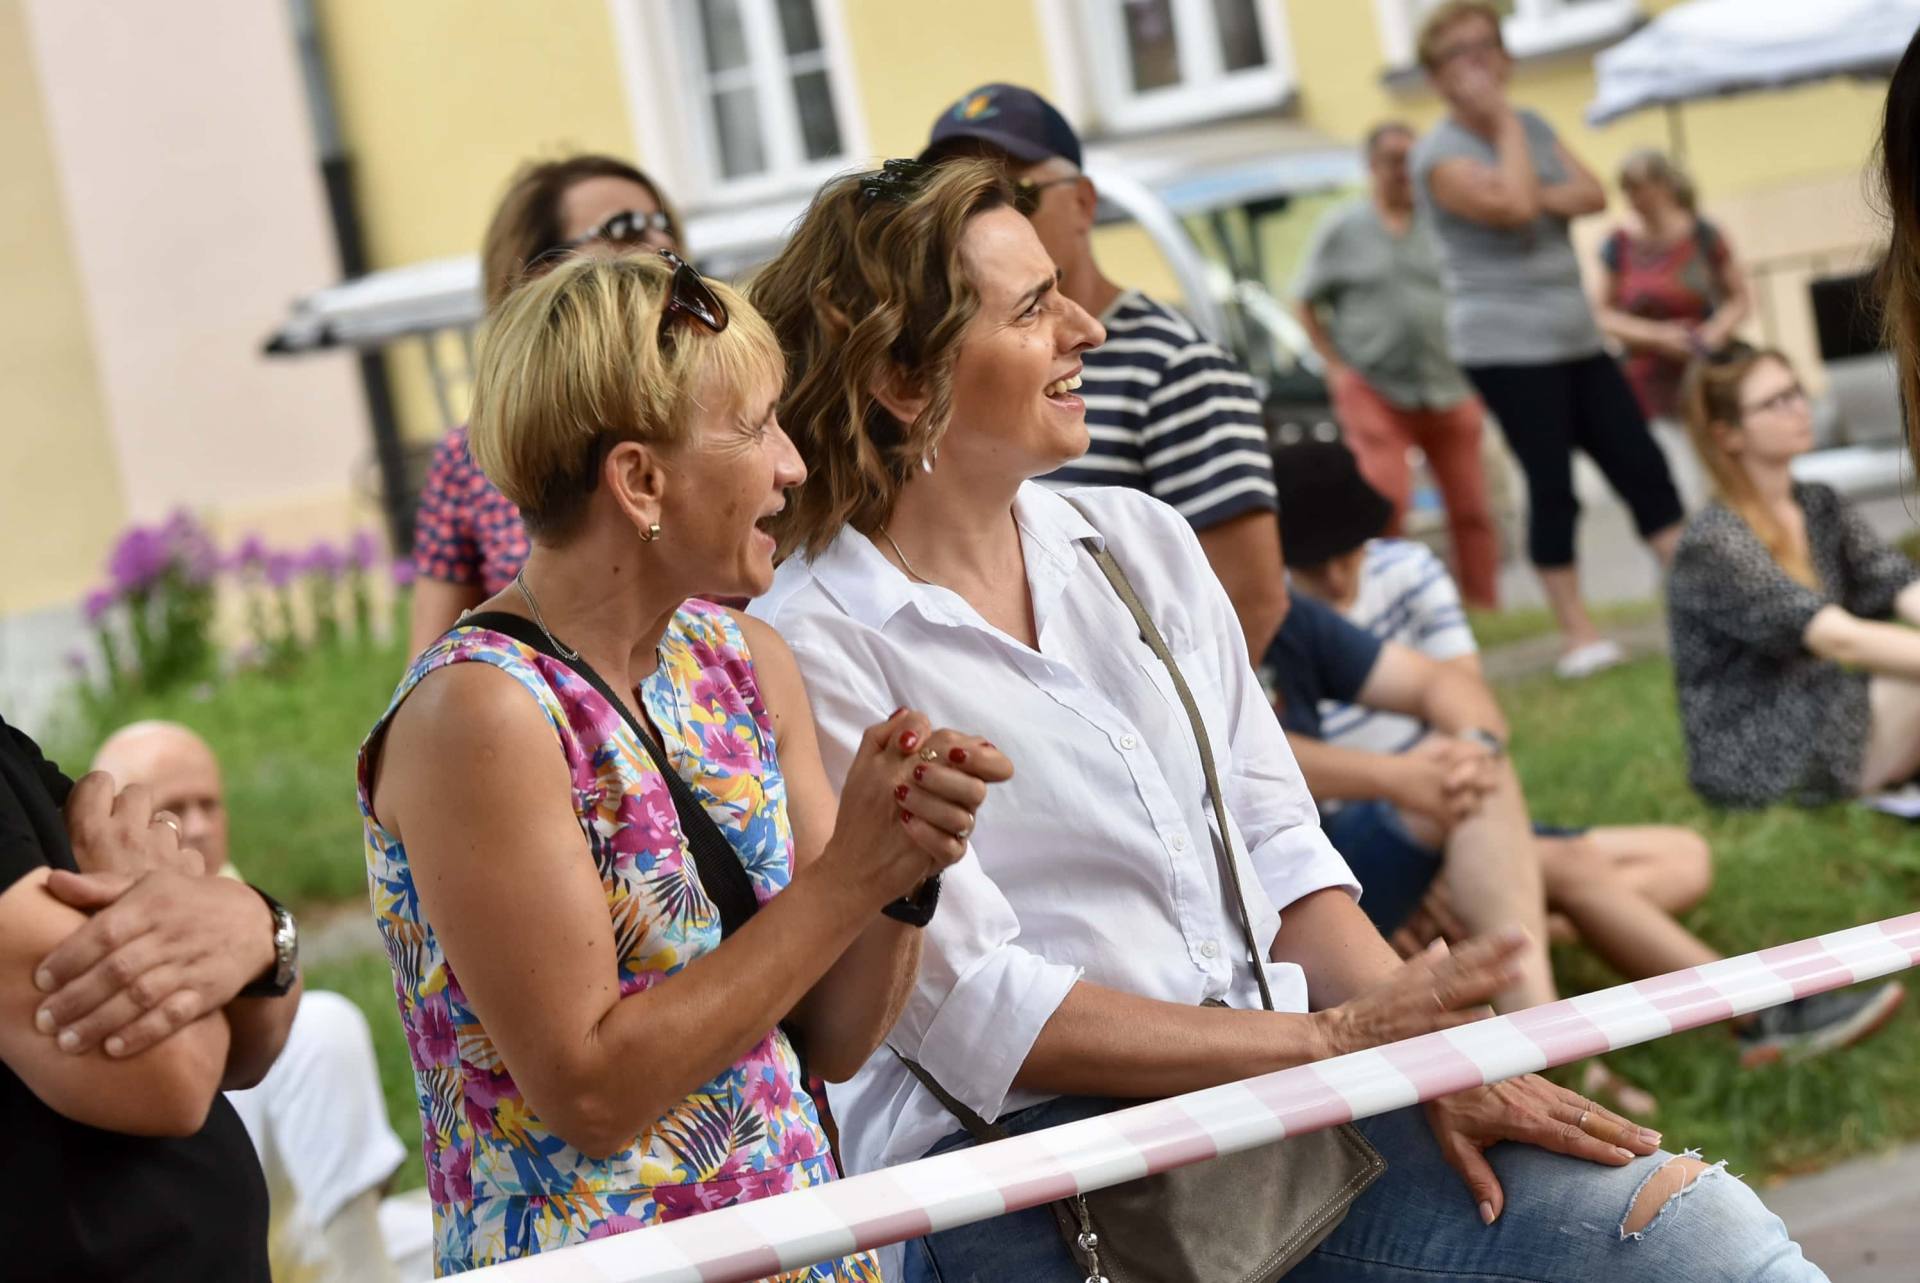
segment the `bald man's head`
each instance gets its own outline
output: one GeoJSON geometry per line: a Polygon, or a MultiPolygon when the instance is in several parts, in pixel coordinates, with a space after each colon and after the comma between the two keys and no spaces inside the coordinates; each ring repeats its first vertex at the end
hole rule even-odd
{"type": "Polygon", "coordinates": [[[143,721],[122,728],[109,737],[96,754],[90,769],[109,772],[120,787],[140,783],[152,792],[154,809],[168,811],[180,818],[182,843],[202,853],[210,871],[223,867],[228,859],[227,821],[219,763],[207,743],[186,726],[164,721],[143,721]]]}

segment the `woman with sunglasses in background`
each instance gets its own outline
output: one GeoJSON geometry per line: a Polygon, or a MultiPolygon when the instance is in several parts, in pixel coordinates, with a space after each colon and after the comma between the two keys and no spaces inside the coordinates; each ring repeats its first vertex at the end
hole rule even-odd
{"type": "MultiPolygon", "coordinates": [[[[494,312],[516,284],[576,253],[609,254],[680,246],[678,219],[659,188],[639,169],[609,156],[585,154],[524,166],[513,178],[486,231],[481,250],[483,296],[488,313],[494,312]]],[[[529,545],[518,510],[480,473],[469,451],[466,427],[451,430],[435,451],[417,506],[412,559],[416,575],[411,604],[410,653],[418,653],[454,623],[461,612],[502,589],[526,560],[529,545]]]]}
{"type": "MultiPolygon", "coordinates": [[[[763,529],[806,473],[774,415],[785,366],[769,326],[736,295],[666,253],[568,261],[505,300],[482,343],[471,445],[488,478],[520,508],[532,550],[512,582],[417,657],[362,751],[359,780],[371,895],[388,954],[416,1078],[440,1273],[470,1269],[833,1179],[834,1168],[788,1029],[824,1077],[848,1078],[878,1045],[911,988],[942,869],[961,856],[989,784],[1012,774],[1004,755],[979,739],[938,730],[910,709],[876,714],[836,799],[819,758],[809,703],[792,654],[768,627],[694,597],[759,595],[772,583],[774,539],[763,529]]],[[[813,1283],[878,1281],[872,1258],[861,1254],[779,1277],[813,1283]]]]}
{"type": "Polygon", "coordinates": [[[1804,391],[1785,356],[1737,345],[1722,358],[1695,365],[1682,394],[1689,432],[1716,491],[1716,500],[1690,519],[1677,550],[1667,591],[1673,662],[1693,785],[1709,802],[1755,807],[1783,800],[1818,804],[1888,787],[1920,772],[1920,633],[1900,624],[1920,625],[1920,569],[1885,542],[1827,486],[1794,482],[1790,462],[1813,447],[1812,417],[1804,391]]]}

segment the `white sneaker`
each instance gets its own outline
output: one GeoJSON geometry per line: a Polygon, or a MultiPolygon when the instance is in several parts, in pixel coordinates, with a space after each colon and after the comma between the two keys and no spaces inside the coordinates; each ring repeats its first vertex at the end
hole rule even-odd
{"type": "Polygon", "coordinates": [[[1614,640],[1602,639],[1578,647],[1560,656],[1553,671],[1562,679],[1577,681],[1623,663],[1627,657],[1624,651],[1614,640]]]}

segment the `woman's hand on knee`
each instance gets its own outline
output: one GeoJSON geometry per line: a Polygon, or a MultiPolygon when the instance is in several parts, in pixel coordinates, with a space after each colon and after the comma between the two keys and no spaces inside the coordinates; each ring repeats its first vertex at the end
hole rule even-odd
{"type": "Polygon", "coordinates": [[[1428,1118],[1445,1160],[1460,1174],[1486,1223],[1491,1224],[1504,1209],[1504,1193],[1485,1155],[1486,1148],[1503,1141],[1518,1141],[1604,1165],[1621,1166],[1657,1151],[1661,1136],[1535,1074],[1438,1098],[1427,1105],[1428,1118]]]}

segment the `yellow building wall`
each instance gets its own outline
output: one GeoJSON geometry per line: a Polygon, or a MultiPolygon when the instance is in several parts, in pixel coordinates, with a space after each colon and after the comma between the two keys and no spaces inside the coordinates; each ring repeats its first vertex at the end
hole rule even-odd
{"type": "MultiPolygon", "coordinates": [[[[526,160],[589,150],[636,158],[607,0],[320,0],[318,20],[372,266],[379,268],[477,251],[486,224],[514,169],[526,160]]],[[[421,346],[412,342],[388,357],[404,431],[418,440],[437,435],[440,423],[421,346]]]]}
{"type": "Polygon", "coordinates": [[[0,389],[5,389],[5,428],[0,430],[0,545],[7,569],[0,577],[0,616],[71,602],[101,577],[101,568],[125,512],[77,271],[73,260],[22,10],[18,0],[0,0],[0,280],[6,281],[6,303],[0,307],[0,389]]]}

